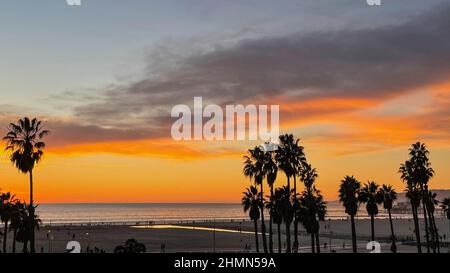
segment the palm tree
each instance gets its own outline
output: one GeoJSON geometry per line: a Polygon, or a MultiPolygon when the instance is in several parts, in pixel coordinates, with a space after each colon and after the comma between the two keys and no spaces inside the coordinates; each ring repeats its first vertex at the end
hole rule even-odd
{"type": "Polygon", "coordinates": [[[449,236],[448,236],[450,239],[450,198],[445,198],[441,203],[440,207],[441,207],[449,223],[449,236]]]}
{"type": "Polygon", "coordinates": [[[41,220],[38,215],[34,214],[34,220],[29,213],[30,212],[30,208],[25,203],[24,205],[25,209],[21,211],[22,213],[21,221],[22,221],[17,232],[17,236],[16,240],[19,242],[23,243],[23,247],[22,252],[24,253],[28,253],[28,242],[30,242],[32,233],[31,234],[30,229],[32,226],[34,230],[35,229],[39,230],[41,220]]]}
{"type": "Polygon", "coordinates": [[[9,193],[2,193],[0,196],[0,202],[1,220],[4,224],[3,239],[3,253],[6,253],[7,238],[8,232],[8,225],[14,212],[14,210],[13,206],[16,201],[15,196],[8,192],[9,193]]]}
{"type": "Polygon", "coordinates": [[[26,205],[20,201],[16,201],[13,206],[13,212],[11,216],[10,227],[10,231],[14,232],[13,233],[13,237],[12,252],[15,253],[16,251],[17,234],[19,229],[20,229],[23,224],[24,213],[26,210],[26,205]]]}
{"type": "Polygon", "coordinates": [[[433,191],[428,190],[427,186],[425,187],[427,199],[425,203],[426,203],[426,206],[428,214],[430,227],[430,231],[432,239],[432,242],[433,252],[436,252],[436,248],[439,253],[440,252],[439,237],[438,229],[437,228],[434,214],[435,210],[435,207],[440,203],[437,199],[437,194],[432,192],[433,191]]]}
{"type": "Polygon", "coordinates": [[[356,235],[355,220],[354,218],[357,213],[358,209],[358,204],[360,188],[360,183],[357,179],[352,176],[346,176],[341,182],[339,192],[339,200],[345,208],[345,212],[350,216],[351,222],[352,238],[352,242],[353,252],[356,253],[357,251],[357,240],[356,235]]]}
{"type": "MultiPolygon", "coordinates": [[[[428,156],[429,152],[425,144],[418,141],[409,148],[409,161],[413,166],[412,180],[419,185],[420,193],[422,200],[422,205],[424,217],[426,239],[427,243],[427,252],[430,253],[430,246],[429,225],[431,228],[431,223],[429,223],[429,217],[427,209],[427,200],[429,200],[428,193],[428,184],[429,180],[433,177],[434,171],[431,167],[428,156]]],[[[430,244],[434,246],[434,239],[433,237],[430,244]]],[[[430,235],[434,236],[433,231],[430,235]]],[[[433,252],[435,249],[433,246],[433,252]]]]}
{"type": "Polygon", "coordinates": [[[390,225],[391,233],[391,238],[392,242],[391,247],[391,251],[396,254],[396,239],[394,231],[393,223],[391,213],[391,209],[392,211],[394,201],[397,200],[397,193],[394,188],[390,185],[387,185],[383,184],[379,191],[383,199],[383,205],[384,209],[388,211],[390,225]]]}
{"type": "Polygon", "coordinates": [[[304,191],[299,199],[300,201],[300,207],[298,211],[297,210],[299,220],[303,225],[311,237],[311,249],[313,253],[315,252],[320,253],[319,230],[320,226],[319,221],[323,221],[325,217],[326,213],[326,203],[323,199],[322,193],[318,190],[313,185],[312,187],[304,191]]]}
{"type": "MultiPolygon", "coordinates": [[[[275,162],[273,152],[266,152],[265,157],[263,169],[264,174],[267,178],[267,182],[269,186],[270,190],[269,203],[273,203],[275,201],[274,198],[274,184],[276,180],[278,171],[278,168],[275,162]]],[[[270,216],[269,223],[269,249],[270,253],[273,253],[273,216],[274,212],[273,209],[275,209],[271,206],[266,208],[270,209],[269,210],[269,212],[272,208],[272,212],[268,215],[270,216]]]]}
{"type": "MultiPolygon", "coordinates": [[[[296,181],[296,177],[301,167],[301,163],[305,161],[305,157],[303,151],[303,147],[298,145],[299,139],[295,140],[293,134],[286,134],[279,137],[279,144],[275,157],[279,169],[285,173],[287,180],[287,189],[289,192],[289,197],[291,194],[291,189],[290,178],[293,177],[294,181],[294,198],[297,193],[296,181]]],[[[294,233],[295,238],[294,245],[294,249],[298,249],[298,222],[299,221],[295,220],[294,233]]],[[[286,237],[287,243],[288,252],[292,251],[291,250],[290,234],[286,237]]],[[[290,223],[285,227],[290,230],[290,223]]]]}
{"type": "Polygon", "coordinates": [[[252,150],[248,150],[248,155],[244,157],[244,166],[243,171],[244,175],[250,178],[250,179],[254,178],[255,186],[260,185],[260,194],[261,198],[260,206],[261,214],[260,212],[261,222],[261,227],[263,246],[264,252],[268,253],[266,234],[264,215],[264,205],[262,200],[264,195],[264,187],[263,189],[265,173],[264,165],[266,158],[265,154],[260,147],[256,147],[252,150]]]}
{"type": "Polygon", "coordinates": [[[283,190],[281,189],[275,189],[274,194],[271,199],[272,201],[271,209],[273,222],[278,225],[277,226],[278,247],[278,251],[280,254],[282,249],[281,236],[281,225],[283,222],[283,207],[282,209],[283,201],[283,190]]]}
{"type": "Polygon", "coordinates": [[[375,220],[374,218],[378,213],[378,204],[381,204],[383,201],[383,197],[379,191],[378,188],[380,186],[373,181],[369,181],[369,182],[365,184],[363,188],[360,190],[359,197],[359,201],[362,203],[366,203],[366,209],[371,219],[371,240],[375,242],[375,228],[374,224],[375,220]]]}
{"type": "Polygon", "coordinates": [[[286,252],[289,253],[291,252],[290,243],[290,237],[291,235],[290,230],[290,226],[293,220],[294,216],[294,210],[291,201],[291,193],[288,187],[284,186],[278,189],[279,199],[279,207],[284,224],[285,222],[286,234],[286,238],[287,236],[286,243],[287,241],[286,248],[286,252]]]}
{"type": "Polygon", "coordinates": [[[250,219],[254,221],[255,237],[256,251],[259,253],[258,227],[258,223],[257,223],[260,217],[260,195],[258,192],[257,188],[253,186],[248,187],[245,192],[243,192],[244,195],[242,199],[242,204],[244,208],[244,212],[249,212],[249,215],[250,219]]]}
{"type": "MultiPolygon", "coordinates": [[[[35,118],[31,120],[26,117],[19,120],[17,124],[10,123],[8,127],[9,131],[3,139],[7,142],[5,151],[10,152],[10,159],[21,172],[25,174],[29,174],[30,193],[29,208],[28,206],[31,219],[34,219],[35,209],[33,197],[33,170],[35,166],[43,157],[43,148],[45,148],[45,144],[42,140],[45,136],[49,134],[49,130],[43,130],[43,124],[35,118]]],[[[34,253],[35,251],[34,224],[30,221],[30,244],[31,252],[34,253]]]]}

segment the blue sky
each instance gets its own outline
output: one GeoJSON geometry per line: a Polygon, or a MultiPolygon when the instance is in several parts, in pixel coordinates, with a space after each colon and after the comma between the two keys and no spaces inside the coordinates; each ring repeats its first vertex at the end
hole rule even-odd
{"type": "Polygon", "coordinates": [[[146,70],[155,50],[163,48],[175,54],[186,54],[221,46],[225,46],[246,38],[283,35],[289,33],[348,28],[361,28],[401,21],[405,15],[414,15],[440,1],[386,1],[381,8],[368,7],[363,0],[343,1],[315,1],[215,0],[172,0],[156,1],[82,0],[82,7],[69,7],[64,0],[27,1],[23,0],[2,0],[0,14],[0,56],[2,60],[0,71],[1,104],[24,111],[31,106],[29,98],[38,99],[42,102],[41,112],[52,114],[70,114],[67,107],[61,107],[61,102],[49,98],[67,91],[78,92],[99,93],[109,85],[139,78],[146,70]]]}

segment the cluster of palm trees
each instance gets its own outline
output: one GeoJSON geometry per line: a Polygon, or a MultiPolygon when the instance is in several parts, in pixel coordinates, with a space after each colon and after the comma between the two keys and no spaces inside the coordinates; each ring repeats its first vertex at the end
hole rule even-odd
{"type": "Polygon", "coordinates": [[[423,218],[425,226],[425,235],[427,252],[433,251],[433,253],[440,252],[438,230],[436,226],[434,213],[435,211],[435,207],[439,202],[436,198],[436,194],[429,190],[429,181],[434,175],[434,171],[429,160],[429,151],[424,143],[418,142],[413,144],[409,150],[409,159],[402,164],[399,170],[402,179],[406,184],[406,193],[411,205],[414,223],[417,247],[419,253],[422,253],[422,247],[420,234],[419,217],[419,207],[422,205],[423,218]]]}
{"type": "MultiPolygon", "coordinates": [[[[303,147],[299,145],[299,141],[291,134],[279,136],[279,145],[272,151],[266,151],[262,145],[250,150],[244,158],[243,174],[252,180],[252,185],[245,190],[242,200],[244,211],[249,213],[250,219],[254,221],[256,251],[259,252],[259,240],[258,221],[261,222],[261,234],[264,252],[273,253],[273,224],[277,224],[278,238],[278,251],[282,252],[281,241],[281,224],[285,224],[286,244],[286,252],[297,252],[299,246],[298,235],[298,224],[302,223],[307,233],[311,235],[311,252],[320,252],[319,235],[319,221],[324,220],[327,211],[326,204],[320,192],[315,186],[315,182],[318,176],[316,169],[307,162],[303,147]],[[286,175],[286,185],[278,188],[273,188],[279,169],[286,175]],[[267,210],[269,217],[269,241],[267,242],[264,214],[267,210]],[[293,231],[294,239],[293,246],[291,247],[291,224],[295,227],[293,231]],[[304,189],[300,192],[297,183],[298,179],[303,183],[304,189]],[[266,182],[269,188],[269,195],[265,196],[264,186],[266,182]]],[[[435,175],[428,157],[429,152],[424,143],[416,142],[409,150],[409,158],[399,169],[402,179],[406,184],[406,195],[411,205],[418,251],[420,254],[422,250],[419,221],[419,207],[422,206],[427,251],[439,252],[439,236],[434,214],[436,205],[441,203],[441,207],[449,220],[450,229],[450,199],[446,198],[441,202],[435,199],[437,195],[429,190],[429,180],[435,175]]],[[[380,205],[388,212],[391,235],[391,252],[397,252],[396,239],[391,211],[397,198],[397,191],[390,185],[384,184],[380,186],[373,180],[363,184],[353,176],[346,176],[341,181],[338,193],[340,203],[345,207],[345,213],[349,215],[351,225],[352,245],[353,252],[357,253],[357,240],[355,218],[361,204],[365,205],[371,224],[371,240],[375,242],[375,218],[379,212],[380,205]]]]}
{"type": "Polygon", "coordinates": [[[357,251],[357,239],[356,232],[355,217],[358,211],[360,204],[365,204],[367,213],[370,217],[371,223],[371,240],[375,242],[375,216],[379,213],[378,206],[383,204],[384,209],[388,211],[391,233],[391,251],[395,253],[396,251],[396,239],[393,226],[391,211],[394,202],[397,198],[397,194],[391,185],[383,185],[380,187],[375,181],[369,181],[363,185],[353,176],[345,176],[340,185],[339,192],[339,201],[343,204],[346,213],[350,216],[352,240],[352,249],[355,254],[357,251]]]}
{"type": "Polygon", "coordinates": [[[26,203],[22,202],[9,192],[5,193],[0,193],[0,218],[3,225],[2,238],[2,252],[7,253],[7,246],[8,234],[12,232],[12,252],[16,254],[16,242],[20,242],[23,243],[22,252],[27,254],[28,250],[28,243],[31,239],[30,232],[30,226],[32,223],[35,227],[39,227],[40,220],[35,214],[34,221],[31,221],[29,210],[26,203]]]}
{"type": "MultiPolygon", "coordinates": [[[[50,133],[49,131],[43,129],[43,123],[35,118],[31,119],[26,117],[15,123],[10,123],[8,127],[8,131],[6,135],[3,139],[6,143],[5,151],[9,153],[10,160],[20,172],[29,175],[30,196],[28,206],[17,201],[12,202],[7,202],[4,204],[22,204],[21,206],[22,216],[27,215],[22,222],[27,224],[20,233],[22,236],[24,244],[24,251],[27,251],[27,243],[30,242],[30,252],[35,254],[35,228],[39,226],[39,221],[35,213],[36,204],[34,204],[33,193],[33,172],[35,165],[43,158],[43,150],[45,147],[45,143],[41,140],[50,133]]],[[[15,224],[11,219],[11,227],[15,224]]],[[[17,229],[17,234],[18,238],[20,229],[17,229]]],[[[6,239],[3,240],[4,247],[6,243],[6,239]]],[[[8,221],[4,224],[7,226],[8,221]]]]}
{"type": "Polygon", "coordinates": [[[261,220],[261,229],[263,248],[264,253],[274,253],[273,234],[273,223],[278,226],[278,251],[282,252],[281,239],[281,226],[284,222],[286,233],[286,252],[297,252],[299,246],[298,235],[298,224],[302,224],[311,236],[311,245],[312,251],[320,251],[319,242],[319,221],[324,219],[326,212],[326,204],[320,192],[315,185],[315,181],[318,176],[317,171],[307,162],[303,147],[299,144],[299,139],[295,139],[291,133],[279,136],[279,144],[276,149],[267,151],[263,146],[258,146],[253,149],[248,150],[248,154],[244,158],[243,174],[252,180],[252,185],[245,190],[242,200],[244,211],[249,213],[250,219],[254,221],[256,251],[259,252],[258,220],[261,220]],[[286,185],[278,188],[274,188],[279,169],[286,175],[286,185]],[[264,217],[267,210],[269,217],[269,241],[267,242],[266,226],[264,217]],[[300,192],[297,183],[299,179],[304,185],[304,190],[300,192]],[[294,242],[291,248],[291,227],[293,223],[294,242]],[[269,188],[269,195],[265,196],[264,186],[266,182],[269,188]]]}

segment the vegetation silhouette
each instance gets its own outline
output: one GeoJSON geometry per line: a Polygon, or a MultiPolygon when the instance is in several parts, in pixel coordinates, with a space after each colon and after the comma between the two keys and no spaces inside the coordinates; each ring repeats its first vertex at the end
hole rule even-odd
{"type": "MultiPolygon", "coordinates": [[[[44,130],[42,122],[35,118],[30,120],[27,116],[16,123],[10,123],[8,127],[8,131],[6,135],[3,139],[7,142],[5,150],[10,153],[10,159],[18,170],[25,174],[29,174],[29,183],[30,193],[28,209],[30,218],[35,220],[35,207],[33,197],[33,170],[36,164],[39,163],[43,156],[43,150],[45,147],[45,143],[41,140],[50,133],[48,130],[44,130]]],[[[31,253],[35,253],[35,228],[34,221],[29,221],[30,243],[30,249],[31,253]]]]}

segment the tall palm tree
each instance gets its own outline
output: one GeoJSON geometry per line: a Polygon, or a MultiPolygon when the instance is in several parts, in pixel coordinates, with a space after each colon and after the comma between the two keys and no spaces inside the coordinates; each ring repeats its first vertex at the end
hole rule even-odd
{"type": "Polygon", "coordinates": [[[259,253],[258,227],[258,221],[260,217],[260,195],[258,192],[257,188],[253,186],[248,187],[245,192],[243,192],[244,195],[242,199],[242,204],[244,208],[244,212],[249,212],[249,215],[250,219],[254,221],[255,241],[256,247],[256,251],[259,253]]]}
{"type": "Polygon", "coordinates": [[[422,253],[419,221],[418,218],[418,209],[420,205],[421,197],[420,189],[418,184],[414,178],[414,168],[413,164],[409,161],[405,161],[405,163],[401,165],[399,171],[401,175],[402,180],[406,183],[406,196],[410,201],[413,216],[415,236],[416,236],[416,242],[418,253],[422,253]]]}
{"type": "Polygon", "coordinates": [[[391,251],[395,254],[397,249],[396,246],[396,239],[394,231],[393,222],[391,214],[391,209],[392,211],[394,201],[397,200],[397,193],[394,188],[390,185],[387,185],[383,184],[379,191],[383,199],[383,205],[384,209],[388,211],[389,221],[390,222],[391,236],[392,243],[391,244],[391,251]]]}
{"type": "MultiPolygon", "coordinates": [[[[10,152],[10,159],[21,172],[25,174],[29,174],[30,195],[29,206],[29,211],[31,219],[34,219],[35,209],[33,197],[33,170],[35,166],[43,157],[43,149],[45,148],[45,144],[42,140],[45,136],[49,134],[49,130],[44,130],[42,122],[35,118],[31,120],[26,117],[17,121],[17,124],[13,123],[9,124],[8,129],[9,131],[3,139],[7,142],[5,151],[10,152]]],[[[33,254],[35,251],[34,224],[30,221],[30,249],[33,254]]]]}
{"type": "Polygon", "coordinates": [[[360,191],[359,196],[359,201],[366,204],[366,209],[370,217],[371,221],[371,240],[375,242],[375,217],[378,213],[378,204],[381,204],[383,201],[383,197],[378,189],[380,187],[373,181],[369,181],[364,185],[360,191]]]}
{"type": "Polygon", "coordinates": [[[345,208],[345,212],[350,216],[351,222],[352,238],[352,242],[353,252],[356,253],[357,251],[357,243],[355,222],[354,218],[357,213],[358,209],[358,205],[359,195],[361,183],[357,179],[352,176],[346,176],[341,182],[339,192],[339,200],[345,208]]]}
{"type": "MultiPolygon", "coordinates": [[[[413,166],[412,180],[419,185],[420,193],[422,200],[422,205],[425,227],[425,231],[427,246],[427,252],[430,253],[430,245],[434,246],[434,239],[432,238],[430,244],[430,238],[429,233],[431,225],[429,222],[429,217],[427,209],[427,200],[429,200],[428,193],[428,184],[429,180],[433,177],[434,171],[431,167],[428,156],[429,156],[429,152],[425,144],[420,142],[418,142],[413,144],[409,149],[409,161],[413,166]]],[[[433,247],[433,252],[436,249],[433,247]]],[[[433,232],[430,234],[433,236],[433,232]]]]}
{"type": "Polygon", "coordinates": [[[248,155],[244,156],[244,166],[243,170],[243,174],[251,179],[254,178],[255,186],[260,185],[260,191],[261,199],[260,206],[261,214],[260,212],[261,222],[261,227],[263,246],[264,252],[267,253],[268,251],[265,223],[264,214],[264,205],[262,200],[264,195],[264,185],[265,171],[264,167],[266,156],[262,149],[259,147],[255,147],[252,151],[252,149],[248,150],[248,155]]]}
{"type": "Polygon", "coordinates": [[[450,198],[445,198],[441,203],[441,205],[440,206],[446,216],[447,219],[449,223],[449,236],[448,236],[450,239],[450,198]]]}
{"type": "MultiPolygon", "coordinates": [[[[274,153],[272,152],[265,152],[265,157],[263,169],[264,175],[266,176],[268,185],[269,185],[270,190],[269,203],[271,203],[275,202],[274,197],[274,184],[276,180],[278,171],[278,168],[274,158],[274,153]]],[[[273,216],[274,214],[273,207],[268,207],[269,211],[272,209],[272,212],[268,215],[270,216],[269,223],[269,249],[270,253],[273,253],[273,216]]]]}
{"type": "MultiPolygon", "coordinates": [[[[290,179],[293,178],[294,180],[294,185],[293,196],[295,197],[297,192],[296,181],[296,177],[301,167],[301,162],[306,161],[303,151],[303,147],[298,144],[299,140],[295,140],[293,134],[286,134],[279,137],[279,143],[278,148],[276,152],[275,158],[279,169],[285,173],[287,180],[287,190],[289,190],[289,196],[291,196],[291,186],[290,179]]],[[[294,249],[297,249],[298,245],[298,234],[297,234],[298,222],[294,227],[294,234],[295,238],[294,245],[294,249]]],[[[291,250],[290,234],[286,238],[287,242],[286,242],[289,253],[291,250]]],[[[290,230],[290,223],[285,227],[290,230]]]]}

